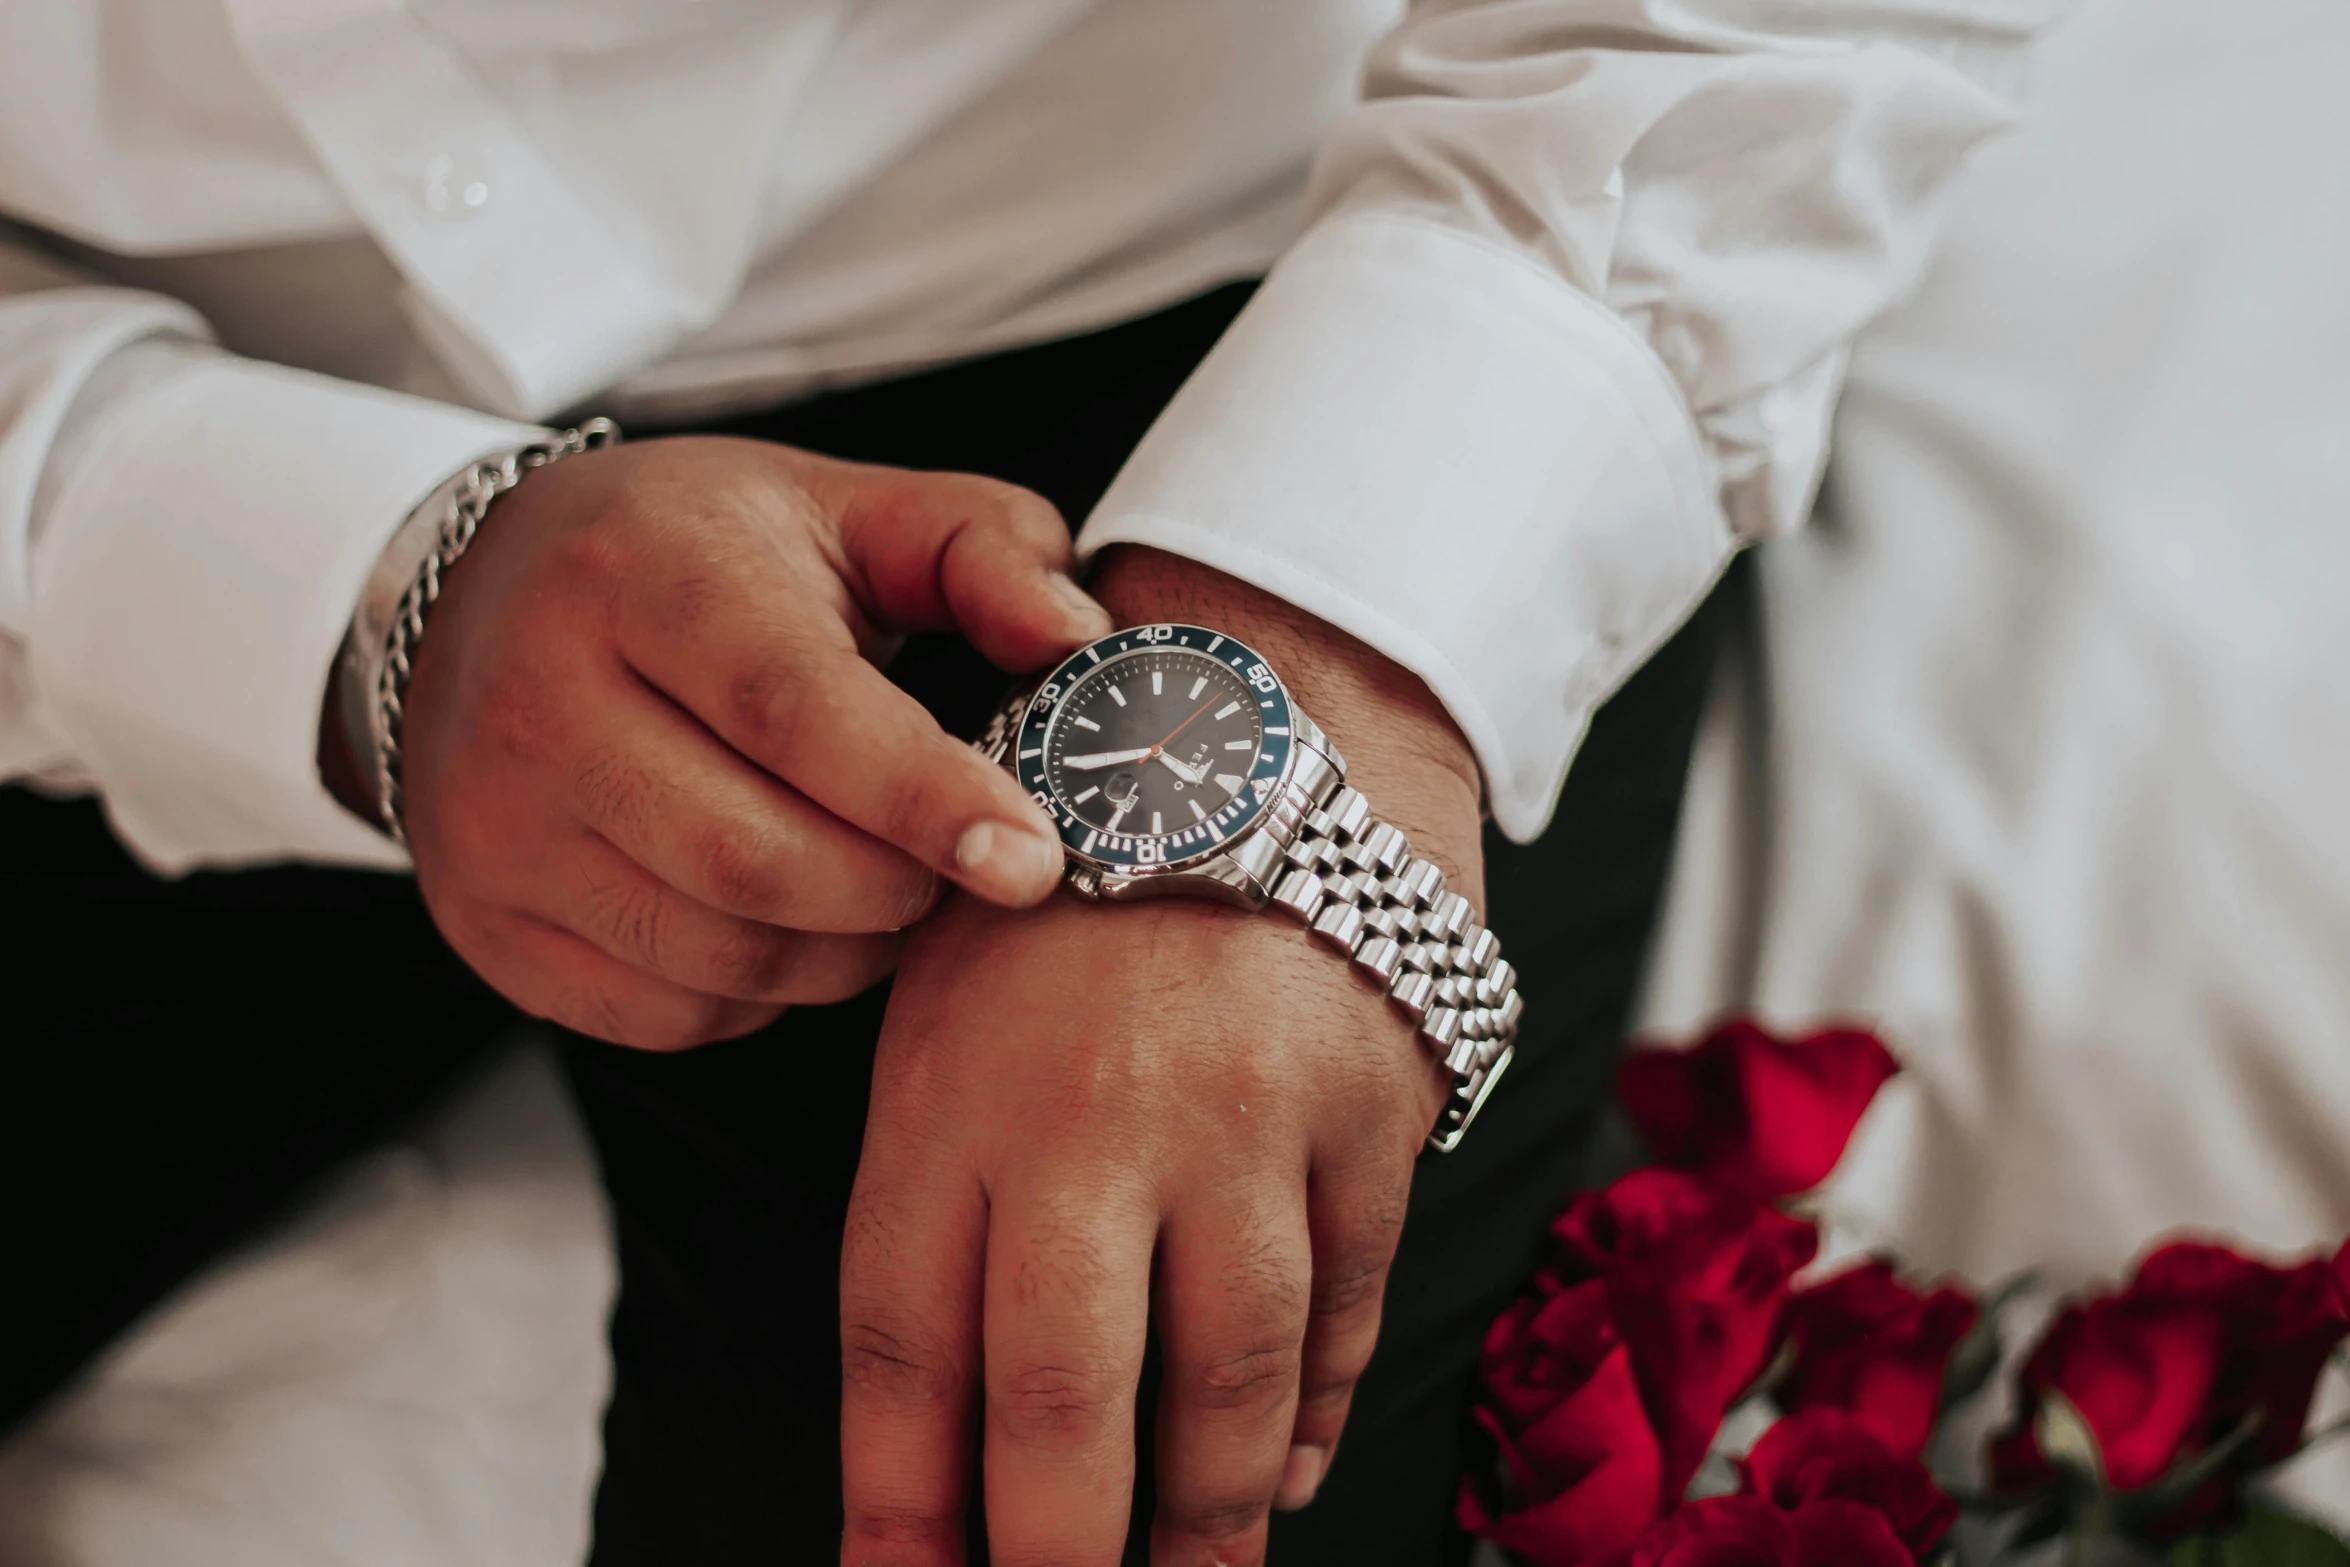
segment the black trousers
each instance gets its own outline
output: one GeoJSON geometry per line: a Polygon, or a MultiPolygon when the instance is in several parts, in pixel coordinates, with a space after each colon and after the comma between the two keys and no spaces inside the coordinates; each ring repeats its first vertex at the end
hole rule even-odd
{"type": "MultiPolygon", "coordinates": [[[[515,1016],[443,947],[405,879],[304,867],[155,880],[127,859],[92,806],[0,789],[0,1024],[12,1083],[0,1096],[11,1327],[0,1341],[0,1430],[15,1426],[59,1392],[92,1355],[198,1267],[288,1209],[328,1168],[446,1098],[515,1016]]],[[[617,1221],[622,1287],[611,1332],[616,1371],[595,1520],[598,1566],[823,1562],[838,1546],[836,1265],[884,988],[838,1006],[795,1010],[760,1035],[669,1057],[565,1038],[568,1077],[594,1137],[617,1221]]],[[[1436,1564],[1466,1552],[1449,1519],[1465,1407],[1482,1329],[1532,1268],[1544,1222],[1574,1182],[1653,924],[1726,587],[1597,717],[1551,830],[1534,846],[1487,842],[1491,917],[1520,971],[1528,1007],[1517,1064],[1459,1153],[1422,1160],[1385,1308],[1385,1329],[1333,1470],[1313,1508],[1274,1523],[1276,1563],[1436,1564]]],[[[838,394],[727,424],[728,431],[876,462],[985,472],[1034,487],[1077,520],[1247,295],[1237,286],[1116,329],[838,394]]],[[[1002,680],[952,637],[916,639],[891,672],[951,726],[975,731],[1002,680]]]]}

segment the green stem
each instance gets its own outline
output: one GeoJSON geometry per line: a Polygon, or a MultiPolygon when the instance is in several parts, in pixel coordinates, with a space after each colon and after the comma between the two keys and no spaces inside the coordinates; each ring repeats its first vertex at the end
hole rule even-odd
{"type": "Polygon", "coordinates": [[[2091,1567],[2096,1545],[2107,1532],[2106,1506],[2102,1495],[2083,1516],[2080,1523],[2069,1538],[2064,1567],[2091,1567]]]}

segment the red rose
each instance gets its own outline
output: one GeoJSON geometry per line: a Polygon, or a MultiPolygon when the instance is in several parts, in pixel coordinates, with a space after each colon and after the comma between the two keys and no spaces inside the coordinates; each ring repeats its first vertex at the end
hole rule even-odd
{"type": "Polygon", "coordinates": [[[2275,1267],[2208,1243],[2172,1242],[2145,1257],[2128,1294],[2209,1305],[2224,1325],[2222,1358],[2201,1438],[2206,1444],[2224,1440],[2255,1407],[2263,1414],[2252,1448],[2259,1461],[2278,1462],[2301,1445],[2315,1385],[2332,1351],[2350,1330],[2329,1264],[2313,1259],[2293,1267],[2275,1267]]]}
{"type": "Polygon", "coordinates": [[[1874,1511],[1911,1557],[1922,1559],[1946,1534],[1957,1516],[1957,1504],[1936,1486],[1927,1468],[1915,1458],[1895,1451],[1847,1411],[1822,1407],[1787,1416],[1764,1433],[1742,1464],[1746,1491],[1793,1513],[1813,1504],[1835,1501],[1857,1503],[1874,1511]]]}
{"type": "Polygon", "coordinates": [[[1541,1567],[1566,1567],[1624,1547],[1664,1510],[1660,1452],[1639,1397],[1628,1352],[1607,1319],[1603,1285],[1596,1281],[1516,1303],[1488,1331],[1482,1372],[1491,1402],[1474,1413],[1496,1444],[1506,1479],[1498,1499],[1474,1475],[1463,1480],[1458,1513],[1464,1529],[1487,1536],[1541,1567]]]}
{"type": "Polygon", "coordinates": [[[2350,1316],[2350,1240],[2346,1240],[2335,1256],[2331,1268],[2336,1309],[2346,1316],[2350,1316]]]}
{"type": "Polygon", "coordinates": [[[1647,1531],[1631,1548],[1608,1560],[1604,1567],[1910,1567],[1911,1557],[1875,1511],[1848,1502],[1822,1502],[1788,1513],[1755,1496],[1713,1498],[1685,1505],[1647,1531]]]}
{"type": "Polygon", "coordinates": [[[2160,1478],[2198,1435],[2221,1362],[2224,1326],[2217,1312],[2202,1302],[2122,1294],[2067,1307],[2029,1357],[2021,1376],[2026,1399],[2015,1427],[1993,1444],[1990,1455],[1993,1477],[2003,1490],[2044,1484],[2052,1473],[2033,1432],[2042,1394],[2061,1391],[2078,1409],[2099,1441],[2108,1481],[2116,1490],[2136,1490],[2160,1478]]]}
{"type": "Polygon", "coordinates": [[[1864,1109],[1898,1065],[1876,1036],[1854,1029],[1830,1029],[1793,1042],[1778,1039],[1748,1020],[1725,1023],[1690,1051],[1643,1049],[1629,1055],[1618,1070],[1618,1095],[1660,1164],[1703,1171],[1765,1200],[1807,1191],[1825,1179],[1840,1157],[1864,1109]]]}
{"type": "Polygon", "coordinates": [[[1760,1207],[1684,1172],[1644,1168],[1574,1202],[1551,1227],[1560,1249],[1553,1271],[1560,1285],[1603,1282],[1608,1316],[1630,1352],[1631,1366],[1663,1455],[1663,1501],[1677,1502],[1701,1460],[1730,1402],[1758,1377],[1776,1347],[1793,1273],[1813,1257],[1818,1239],[1814,1226],[1760,1207]]]}
{"type": "Polygon", "coordinates": [[[1817,1406],[1849,1410],[1894,1451],[1914,1457],[1925,1450],[1939,1409],[1945,1369],[1952,1351],[1976,1321],[1976,1305],[1963,1291],[1945,1287],[1923,1296],[1901,1282],[1887,1262],[1870,1262],[1793,1296],[1786,1321],[1787,1336],[1796,1348],[1796,1358],[1785,1380],[1774,1391],[1775,1402],[1789,1414],[1817,1406]]]}
{"type": "Polygon", "coordinates": [[[1799,1567],[1910,1567],[1913,1559],[1880,1512],[1870,1507],[1849,1501],[1823,1501],[1806,1505],[1787,1515],[1795,1537],[1799,1567]]]}

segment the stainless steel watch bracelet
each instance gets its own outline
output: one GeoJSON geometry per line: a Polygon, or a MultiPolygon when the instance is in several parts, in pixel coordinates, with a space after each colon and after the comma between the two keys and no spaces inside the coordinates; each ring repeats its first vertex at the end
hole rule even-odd
{"type": "MultiPolygon", "coordinates": [[[[1469,900],[1448,888],[1440,867],[1412,854],[1405,834],[1373,815],[1367,798],[1345,782],[1346,762],[1319,727],[1292,704],[1298,757],[1252,839],[1227,851],[1247,880],[1265,890],[1264,902],[1301,922],[1311,937],[1336,949],[1383,989],[1453,1076],[1452,1090],[1427,1142],[1439,1152],[1454,1149],[1513,1059],[1523,1003],[1497,937],[1477,921],[1469,900]]],[[[1014,729],[1033,693],[1024,687],[1010,695],[975,745],[993,761],[1005,761],[1014,729]]],[[[1072,861],[1069,878],[1082,894],[1099,895],[1101,874],[1072,861]]]]}
{"type": "Polygon", "coordinates": [[[1379,983],[1454,1077],[1453,1089],[1427,1141],[1440,1152],[1454,1149],[1511,1061],[1523,1006],[1512,968],[1492,931],[1478,923],[1468,899],[1448,889],[1439,867],[1412,854],[1404,833],[1373,815],[1366,797],[1343,781],[1344,763],[1326,743],[1334,785],[1324,798],[1302,813],[1283,851],[1287,867],[1273,893],[1270,905],[1302,922],[1311,936],[1347,955],[1358,968],[1379,983]]]}
{"type": "Polygon", "coordinates": [[[366,694],[367,737],[372,755],[376,802],[382,827],[395,841],[405,845],[401,769],[405,697],[426,618],[440,596],[442,575],[467,552],[492,504],[532,471],[573,455],[613,444],[621,438],[617,425],[600,417],[548,437],[478,461],[445,483],[425,504],[439,512],[430,547],[405,575],[405,586],[381,622],[364,601],[350,637],[366,694]]]}

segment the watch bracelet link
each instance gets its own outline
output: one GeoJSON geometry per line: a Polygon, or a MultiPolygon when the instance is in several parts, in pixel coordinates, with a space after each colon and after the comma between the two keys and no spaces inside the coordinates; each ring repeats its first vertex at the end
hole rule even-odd
{"type": "Polygon", "coordinates": [[[1468,899],[1448,888],[1439,866],[1413,855],[1403,832],[1372,815],[1367,798],[1343,780],[1343,762],[1332,756],[1333,786],[1322,801],[1299,814],[1269,905],[1299,921],[1311,936],[1347,956],[1358,970],[1377,982],[1453,1076],[1453,1088],[1427,1142],[1440,1152],[1454,1149],[1511,1062],[1524,1005],[1497,937],[1477,921],[1468,899]]]}
{"type": "MultiPolygon", "coordinates": [[[[1438,1152],[1452,1152],[1510,1065],[1523,1009],[1514,967],[1501,956],[1499,938],[1478,922],[1467,898],[1450,890],[1438,865],[1413,855],[1404,832],[1373,816],[1367,798],[1345,782],[1346,764],[1337,749],[1301,711],[1293,712],[1303,744],[1299,764],[1264,819],[1282,849],[1270,875],[1270,906],[1297,920],[1312,938],[1336,949],[1383,989],[1454,1078],[1452,1090],[1426,1143],[1438,1152]]],[[[1024,686],[1013,690],[974,745],[993,761],[1001,762],[1031,694],[1024,686]]]]}

